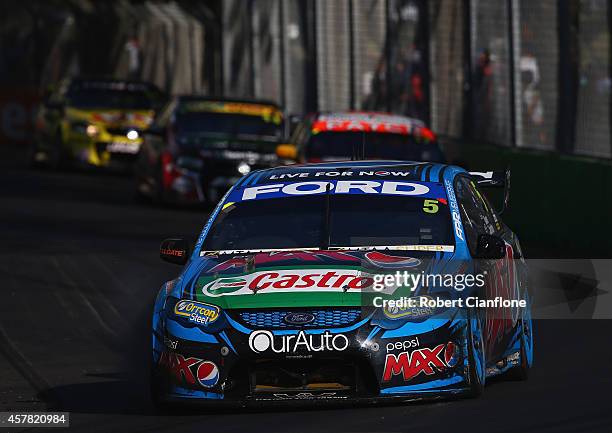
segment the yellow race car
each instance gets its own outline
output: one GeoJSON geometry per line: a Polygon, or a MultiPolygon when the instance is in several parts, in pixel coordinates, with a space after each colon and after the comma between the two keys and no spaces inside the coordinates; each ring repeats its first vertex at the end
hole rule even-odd
{"type": "Polygon", "coordinates": [[[142,134],[151,124],[155,111],[163,102],[163,94],[158,88],[149,83],[106,79],[89,80],[80,78],[65,80],[45,100],[37,114],[35,141],[32,156],[34,164],[43,164],[55,168],[68,163],[75,163],[88,166],[129,168],[134,160],[142,143],[142,134]]]}

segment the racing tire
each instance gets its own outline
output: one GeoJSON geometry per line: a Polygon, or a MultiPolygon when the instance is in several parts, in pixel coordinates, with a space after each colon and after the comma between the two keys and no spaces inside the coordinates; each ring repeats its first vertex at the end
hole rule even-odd
{"type": "Polygon", "coordinates": [[[473,311],[468,317],[467,341],[469,384],[468,396],[473,397],[478,397],[483,393],[485,384],[486,372],[486,365],[485,360],[482,327],[480,316],[477,311],[473,311]]]}
{"type": "Polygon", "coordinates": [[[509,375],[511,379],[522,381],[527,380],[529,376],[529,371],[531,367],[533,352],[533,339],[531,318],[528,320],[522,319],[520,324],[521,328],[520,345],[520,357],[519,364],[508,371],[509,375]]]}
{"type": "Polygon", "coordinates": [[[67,157],[63,142],[61,131],[58,130],[51,146],[48,154],[48,158],[47,167],[52,170],[60,170],[66,167],[66,163],[67,157]]]}
{"type": "Polygon", "coordinates": [[[155,413],[162,414],[166,414],[170,412],[173,408],[172,404],[168,403],[161,398],[160,375],[155,367],[151,367],[150,374],[150,394],[151,400],[153,407],[155,413]]]}

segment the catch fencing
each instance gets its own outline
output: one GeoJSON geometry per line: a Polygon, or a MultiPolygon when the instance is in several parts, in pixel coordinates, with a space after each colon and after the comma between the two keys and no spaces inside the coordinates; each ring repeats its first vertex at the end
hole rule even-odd
{"type": "Polygon", "coordinates": [[[611,51],[610,36],[612,5],[606,0],[207,0],[198,1],[118,0],[105,2],[49,0],[29,1],[5,0],[6,12],[0,19],[0,141],[25,141],[36,102],[47,87],[70,75],[102,75],[149,80],[173,95],[187,93],[269,99],[281,103],[291,115],[326,110],[372,110],[399,113],[425,120],[439,135],[465,143],[480,143],[610,159],[612,155],[611,135],[611,51]]]}
{"type": "Polygon", "coordinates": [[[441,135],[466,141],[605,158],[612,157],[610,130],[611,115],[610,28],[611,5],[604,0],[289,0],[224,0],[223,4],[223,90],[226,95],[276,99],[292,113],[332,110],[361,109],[388,111],[404,114],[425,120],[441,135]]]}

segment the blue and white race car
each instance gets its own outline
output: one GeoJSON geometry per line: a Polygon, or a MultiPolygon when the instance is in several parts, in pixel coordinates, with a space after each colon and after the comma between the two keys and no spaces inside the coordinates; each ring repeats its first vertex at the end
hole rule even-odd
{"type": "Polygon", "coordinates": [[[488,377],[505,373],[526,379],[534,354],[526,265],[517,239],[480,191],[480,186],[504,184],[506,176],[493,172],[472,174],[456,166],[415,162],[377,161],[354,161],[280,167],[250,173],[233,186],[219,203],[201,233],[192,252],[184,239],[166,239],[159,254],[167,261],[185,265],[179,277],[162,285],[154,307],[152,350],[152,396],[156,403],[195,402],[239,404],[306,401],[369,401],[480,394],[488,377]]]}

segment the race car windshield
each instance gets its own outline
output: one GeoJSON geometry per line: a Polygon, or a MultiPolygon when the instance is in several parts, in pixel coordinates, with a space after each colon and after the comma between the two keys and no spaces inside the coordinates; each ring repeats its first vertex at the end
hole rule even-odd
{"type": "Polygon", "coordinates": [[[267,120],[260,116],[247,115],[230,113],[196,112],[186,112],[177,115],[176,124],[178,133],[183,134],[194,134],[228,136],[252,136],[280,138],[282,131],[281,123],[276,123],[271,120],[267,120]]]}
{"type": "Polygon", "coordinates": [[[417,147],[413,136],[394,133],[379,133],[356,131],[346,131],[342,132],[319,132],[311,136],[306,147],[306,159],[335,159],[339,160],[350,159],[356,149],[360,149],[364,145],[366,158],[371,159],[409,160],[414,158],[417,147]]]}
{"type": "Polygon", "coordinates": [[[325,238],[329,233],[329,247],[401,246],[406,245],[454,245],[448,206],[441,201],[412,197],[349,195],[336,195],[329,202],[329,220],[326,215],[326,195],[245,201],[228,206],[216,218],[202,247],[202,251],[319,248],[328,242],[325,238]]]}
{"type": "Polygon", "coordinates": [[[102,108],[119,109],[148,110],[152,109],[153,102],[147,93],[143,91],[133,91],[98,88],[86,88],[70,92],[67,96],[70,105],[76,108],[87,109],[98,109],[102,108]]]}

